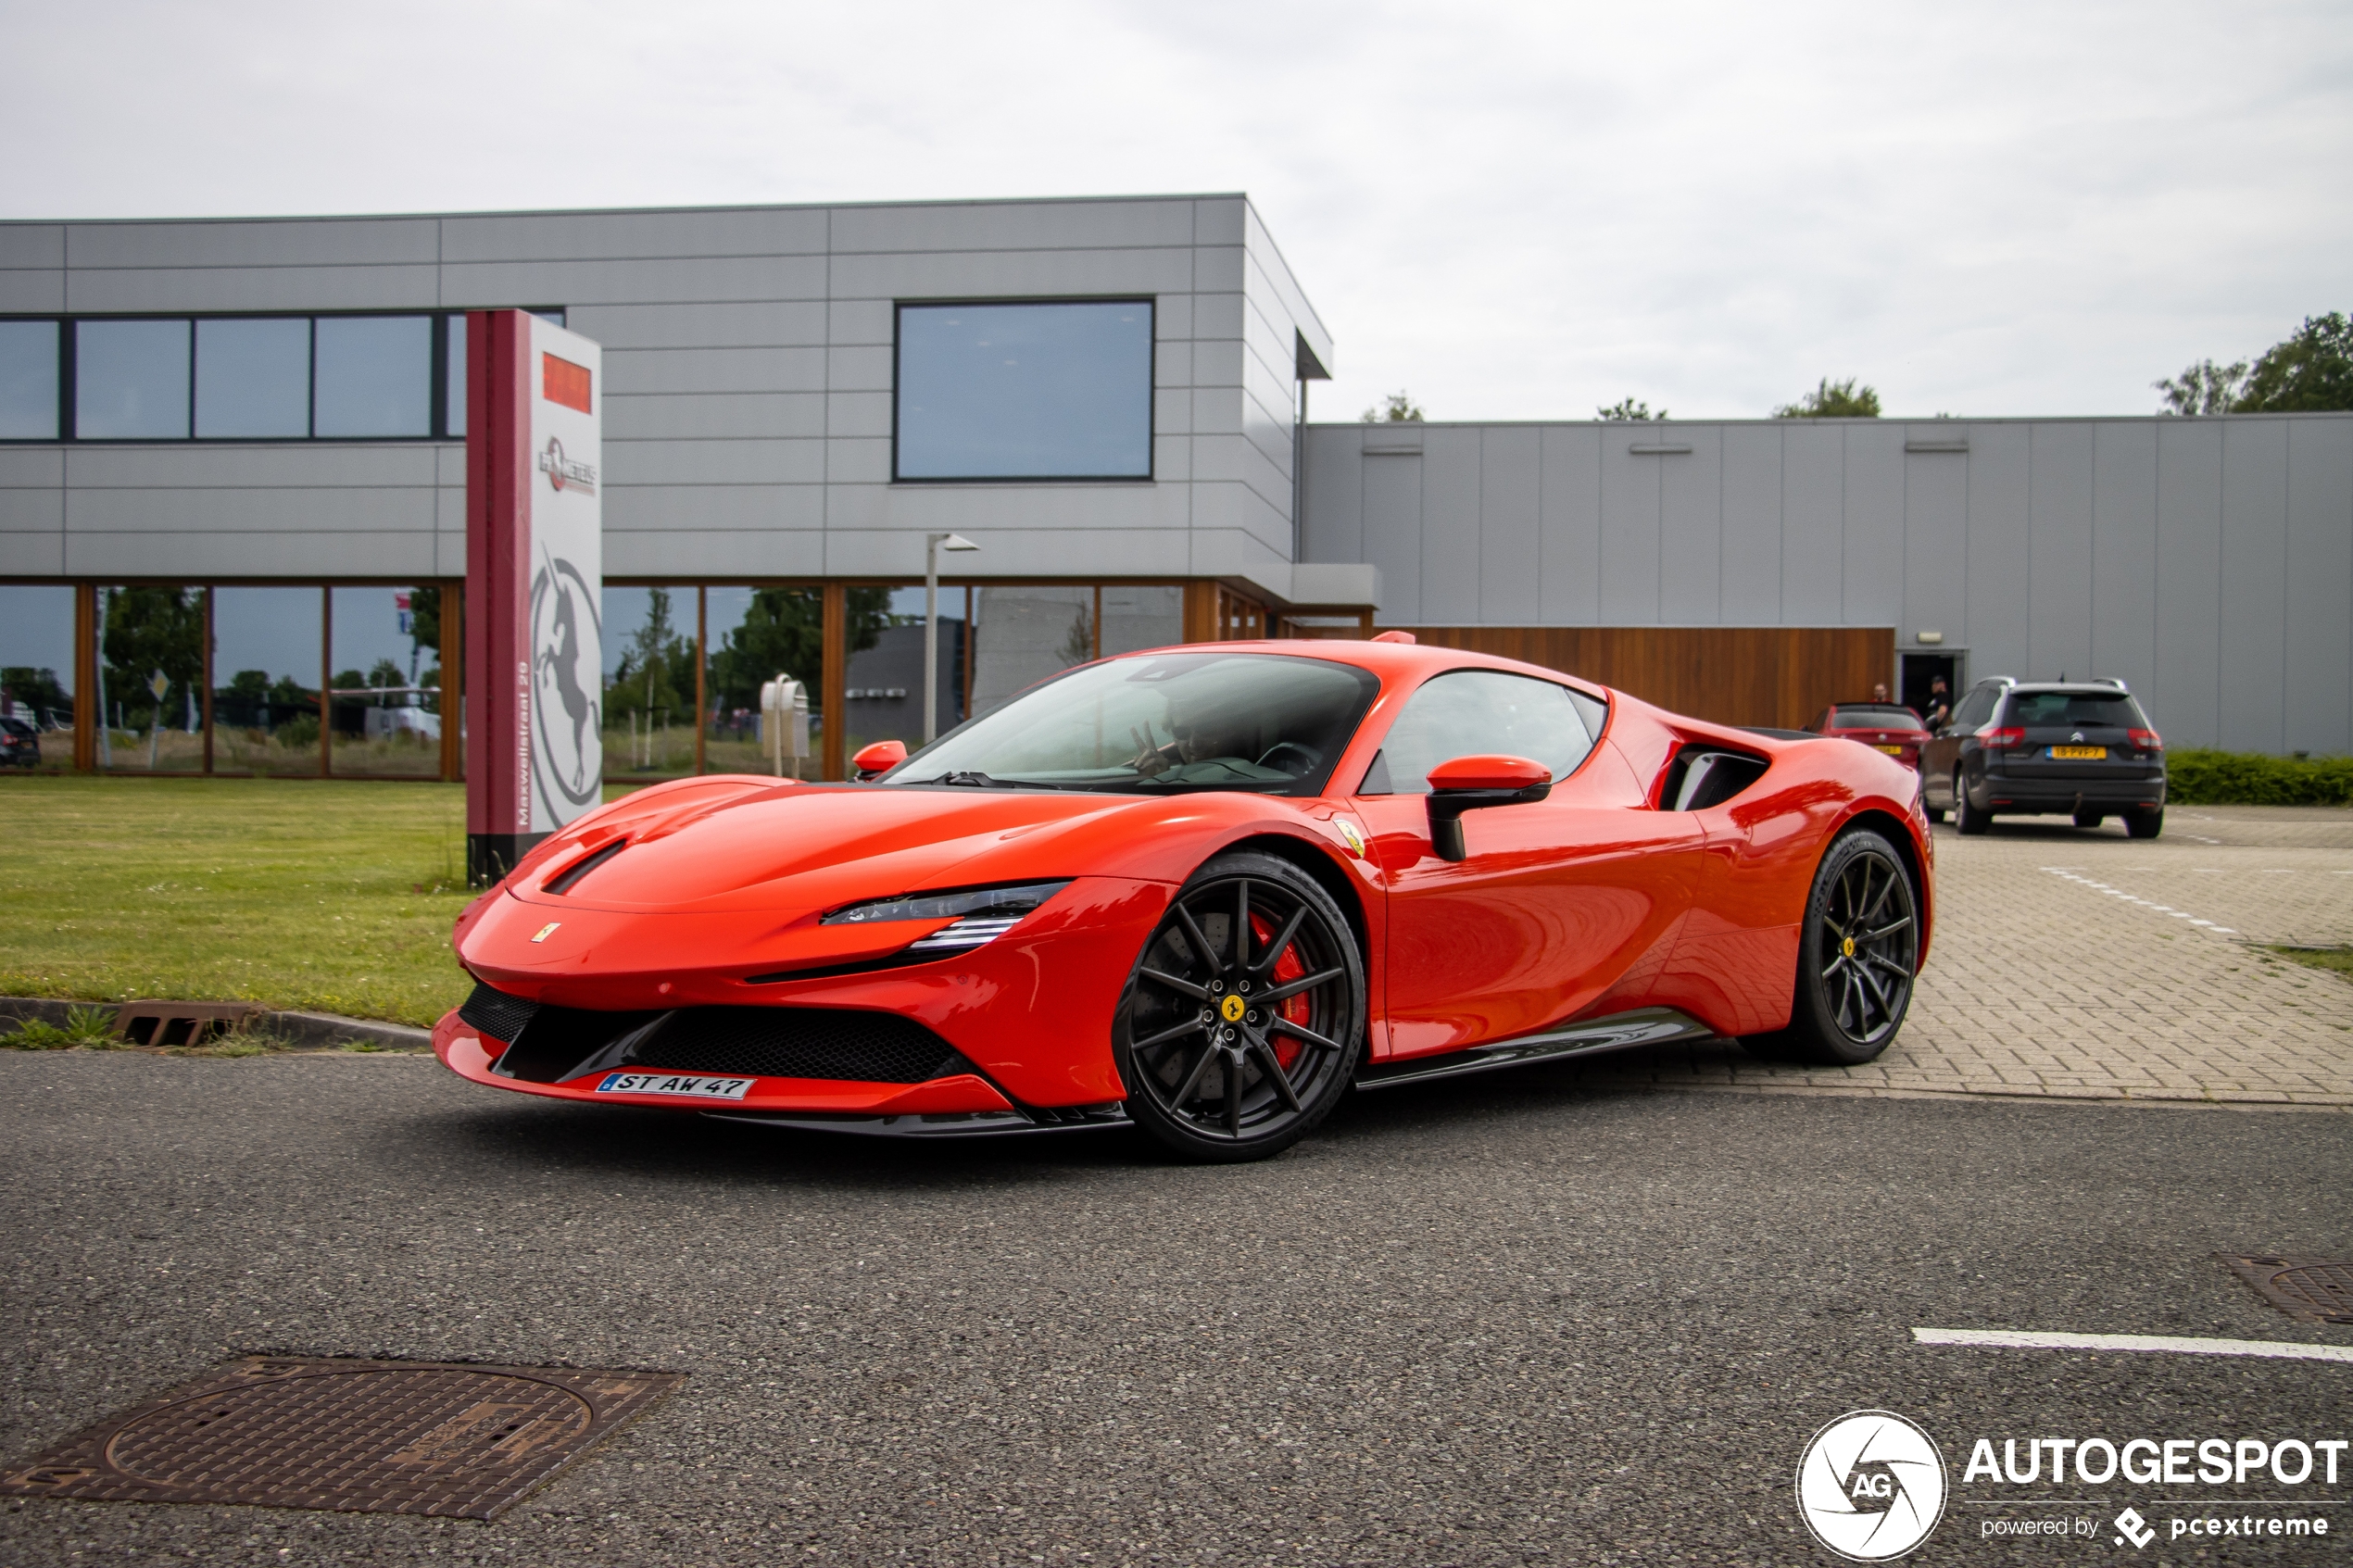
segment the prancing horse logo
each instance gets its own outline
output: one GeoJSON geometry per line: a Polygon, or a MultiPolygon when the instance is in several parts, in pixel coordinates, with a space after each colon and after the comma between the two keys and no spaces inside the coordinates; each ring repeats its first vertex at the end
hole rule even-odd
{"type": "Polygon", "coordinates": [[[1239,1022],[1244,1018],[1247,1005],[1239,995],[1228,994],[1220,1004],[1220,1012],[1225,1021],[1229,1023],[1239,1022]]]}

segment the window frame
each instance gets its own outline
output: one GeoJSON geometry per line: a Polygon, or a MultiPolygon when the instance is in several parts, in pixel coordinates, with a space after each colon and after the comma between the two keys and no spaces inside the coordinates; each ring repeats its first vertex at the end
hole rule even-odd
{"type": "MultiPolygon", "coordinates": [[[[0,437],[0,448],[70,445],[103,446],[263,446],[305,444],[376,445],[462,443],[463,432],[452,432],[448,382],[450,333],[462,330],[468,308],[382,307],[327,310],[150,311],[135,312],[0,312],[0,321],[49,323],[57,330],[57,434],[46,437],[0,437]],[[427,434],[320,436],[316,433],[317,366],[317,321],[323,319],[425,318],[431,322],[427,434]],[[198,357],[196,324],[203,320],[297,320],[313,323],[305,398],[307,432],[303,435],[201,436],[195,433],[198,357]],[[125,437],[82,436],[78,430],[78,324],[86,321],[178,321],[189,324],[189,431],[183,435],[125,437]]],[[[568,307],[560,306],[512,306],[562,325],[568,320],[568,307]]]]}
{"type": "Polygon", "coordinates": [[[1415,699],[1436,682],[1466,673],[1485,673],[1524,679],[1559,687],[1567,694],[1578,721],[1588,729],[1588,746],[1575,767],[1551,783],[1555,790],[1584,772],[1602,749],[1617,713],[1616,705],[1602,692],[1588,691],[1574,679],[1536,674],[1479,664],[1464,664],[1435,671],[1402,693],[1396,713],[1387,722],[1351,794],[1370,798],[1429,795],[1428,789],[1400,790],[1387,771],[1386,751],[1391,734],[1415,699]],[[1602,708],[1602,722],[1594,730],[1579,698],[1602,708]],[[1390,786],[1387,790],[1366,790],[1375,770],[1379,769],[1390,786]]]}
{"type": "Polygon", "coordinates": [[[1152,484],[1157,483],[1157,436],[1158,349],[1157,295],[1099,295],[919,297],[894,298],[890,389],[890,483],[894,485],[1152,484]],[[995,306],[1056,306],[1061,305],[1141,305],[1149,315],[1148,335],[1146,467],[1144,473],[1036,475],[908,476],[901,473],[901,398],[903,392],[904,317],[907,310],[995,306]]]}

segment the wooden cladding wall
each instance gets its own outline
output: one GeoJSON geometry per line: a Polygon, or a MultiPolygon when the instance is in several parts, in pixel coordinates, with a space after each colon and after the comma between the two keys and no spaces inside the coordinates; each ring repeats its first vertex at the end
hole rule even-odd
{"type": "Polygon", "coordinates": [[[1608,685],[1676,712],[1716,722],[1784,728],[1799,728],[1831,702],[1869,700],[1875,684],[1894,684],[1894,628],[1667,627],[1408,627],[1421,643],[1516,659],[1608,685]]]}

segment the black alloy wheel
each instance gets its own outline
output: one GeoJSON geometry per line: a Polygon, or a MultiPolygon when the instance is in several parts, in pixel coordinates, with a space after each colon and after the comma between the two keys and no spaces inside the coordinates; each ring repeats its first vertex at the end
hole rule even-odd
{"type": "Polygon", "coordinates": [[[1899,1032],[1912,996],[1919,937],[1917,891],[1912,872],[1901,853],[1875,830],[1857,827],[1834,841],[1818,871],[1803,927],[1790,1028],[1757,1042],[1760,1055],[1825,1065],[1858,1065],[1877,1059],[1899,1032]]]}
{"type": "Polygon", "coordinates": [[[1210,861],[1179,891],[1139,958],[1115,1020],[1114,1043],[1130,1118],[1170,1148],[1194,1161],[1225,1162],[1265,1159],[1305,1135],[1327,1116],[1353,1082],[1365,1029],[1365,975],[1361,956],[1345,918],[1328,893],[1298,867],[1269,855],[1239,851],[1210,861]]]}
{"type": "Polygon", "coordinates": [[[1958,833],[1965,835],[1983,834],[1992,823],[1992,812],[1976,808],[1969,797],[1964,772],[1957,769],[1953,778],[1954,822],[1958,833]]]}

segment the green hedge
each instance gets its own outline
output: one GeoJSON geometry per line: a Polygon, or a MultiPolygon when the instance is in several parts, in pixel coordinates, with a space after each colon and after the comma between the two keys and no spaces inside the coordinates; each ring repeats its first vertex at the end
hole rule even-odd
{"type": "Polygon", "coordinates": [[[2179,804],[2223,804],[2353,806],[2353,758],[2327,758],[2306,760],[2194,747],[2168,754],[2168,800],[2179,804]]]}

